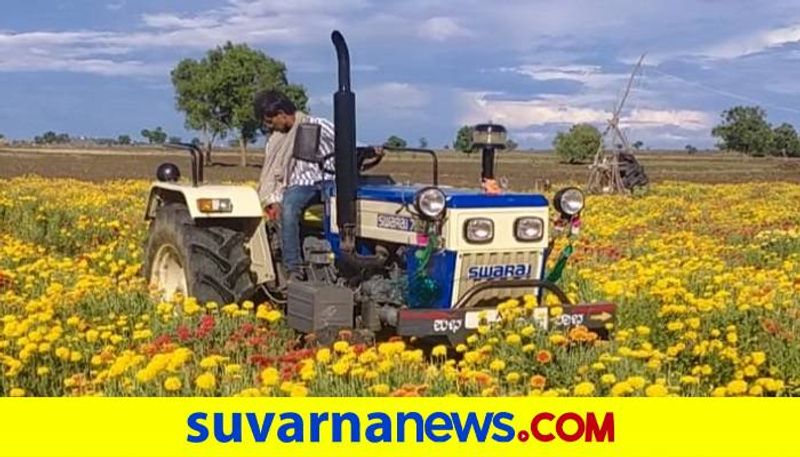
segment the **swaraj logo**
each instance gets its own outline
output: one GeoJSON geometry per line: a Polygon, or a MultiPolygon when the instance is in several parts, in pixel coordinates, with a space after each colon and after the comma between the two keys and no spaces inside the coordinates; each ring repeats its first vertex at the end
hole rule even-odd
{"type": "Polygon", "coordinates": [[[502,264],[496,265],[473,266],[468,269],[468,280],[474,280],[505,279],[514,279],[531,277],[532,267],[530,264],[502,264]]]}

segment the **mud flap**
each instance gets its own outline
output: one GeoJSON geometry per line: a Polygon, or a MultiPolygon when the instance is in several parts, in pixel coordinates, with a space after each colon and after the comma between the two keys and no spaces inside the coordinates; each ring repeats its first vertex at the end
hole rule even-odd
{"type": "MultiPolygon", "coordinates": [[[[461,343],[478,328],[482,321],[488,323],[499,319],[498,311],[494,308],[460,308],[446,310],[424,309],[403,309],[398,312],[397,334],[401,336],[412,336],[420,338],[433,337],[445,337],[453,344],[461,343]]],[[[532,319],[541,330],[563,331],[578,326],[584,326],[604,339],[608,338],[610,324],[616,324],[616,305],[609,303],[590,304],[564,305],[556,307],[538,307],[533,310],[532,319]],[[555,312],[555,308],[560,308],[560,312],[555,312]]]]}

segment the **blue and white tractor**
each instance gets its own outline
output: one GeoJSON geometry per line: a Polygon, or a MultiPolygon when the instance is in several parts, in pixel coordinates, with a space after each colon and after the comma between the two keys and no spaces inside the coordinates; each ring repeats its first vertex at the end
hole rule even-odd
{"type": "MultiPolygon", "coordinates": [[[[543,328],[583,326],[604,335],[616,316],[614,304],[573,304],[554,282],[567,256],[561,258],[555,271],[546,276],[545,267],[553,249],[554,227],[564,236],[572,236],[584,205],[583,193],[574,187],[557,192],[553,200],[555,215],[551,221],[550,203],[544,195],[454,188],[439,184],[437,154],[429,149],[385,149],[381,155],[371,148],[356,148],[355,96],[350,87],[349,51],[342,35],[335,31],[332,36],[338,59],[338,90],[334,95],[335,181],[322,183],[323,205],[307,209],[303,224],[303,244],[307,280],[287,282],[281,268],[278,232],[265,220],[256,190],[247,186],[204,185],[202,157],[196,146],[184,145],[192,154],[192,184],[179,183],[180,172],[174,164],[163,164],[158,171],[158,180],[152,186],[145,216],[151,223],[144,271],[151,284],[166,300],[178,293],[221,304],[237,303],[263,295],[285,307],[288,325],[300,332],[329,336],[346,329],[367,335],[390,334],[421,337],[446,337],[452,342],[460,341],[483,322],[497,319],[497,305],[506,299],[530,294],[538,298],[531,318],[543,328]],[[432,157],[432,181],[413,185],[400,185],[389,177],[365,171],[376,168],[386,154],[423,153],[432,157]],[[550,293],[560,302],[561,313],[550,313],[543,296],[550,293]]],[[[495,153],[506,146],[506,130],[500,125],[486,124],[474,127],[473,147],[482,153],[481,178],[493,181],[495,153]]],[[[296,159],[316,161],[320,127],[305,123],[299,127],[293,155],[296,159]]]]}

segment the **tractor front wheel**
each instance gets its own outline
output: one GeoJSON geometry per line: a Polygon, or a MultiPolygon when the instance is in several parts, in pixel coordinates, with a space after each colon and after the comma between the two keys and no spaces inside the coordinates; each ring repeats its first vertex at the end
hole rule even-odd
{"type": "Polygon", "coordinates": [[[170,300],[178,293],[194,297],[201,303],[213,301],[221,305],[240,302],[251,297],[256,289],[250,268],[250,257],[244,248],[245,238],[242,233],[231,228],[218,225],[200,226],[193,221],[186,207],[178,203],[170,203],[159,208],[151,226],[145,253],[145,274],[151,286],[160,291],[162,300],[170,300]]]}

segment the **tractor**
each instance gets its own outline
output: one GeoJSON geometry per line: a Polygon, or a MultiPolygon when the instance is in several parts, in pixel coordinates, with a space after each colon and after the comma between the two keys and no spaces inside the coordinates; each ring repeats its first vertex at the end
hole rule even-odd
{"type": "MultiPolygon", "coordinates": [[[[557,191],[552,202],[558,217],[551,224],[548,198],[540,194],[456,188],[439,184],[437,152],[428,149],[388,148],[378,155],[374,148],[356,147],[355,94],[351,91],[349,51],[341,32],[331,34],[338,61],[338,90],[334,93],[335,178],[322,184],[322,204],[307,209],[303,224],[303,245],[306,279],[288,281],[280,263],[280,240],[272,221],[265,220],[257,192],[250,186],[204,185],[202,155],[196,145],[173,145],[191,152],[191,185],[180,183],[180,171],[174,163],[161,164],[151,188],[145,218],[150,224],[143,271],[152,286],[167,300],[180,293],[202,302],[239,303],[262,296],[283,307],[288,325],[302,334],[335,335],[343,329],[374,337],[389,333],[403,337],[445,338],[452,343],[461,341],[481,324],[498,319],[497,304],[511,297],[531,294],[538,299],[532,318],[540,327],[566,329],[580,324],[603,336],[615,318],[615,305],[607,303],[573,305],[553,279],[558,277],[569,252],[562,253],[555,271],[545,276],[545,265],[554,247],[555,230],[568,237],[578,230],[584,195],[577,187],[557,191]],[[427,154],[433,163],[430,183],[398,184],[391,177],[365,171],[376,168],[386,154],[427,154]],[[560,303],[561,313],[550,313],[543,294],[552,293],[560,303]]],[[[488,123],[473,128],[473,149],[481,151],[481,179],[494,181],[495,154],[505,148],[507,132],[501,125],[488,123]]],[[[319,125],[299,125],[292,156],[297,160],[315,161],[321,168],[331,157],[318,161],[319,125]]]]}

